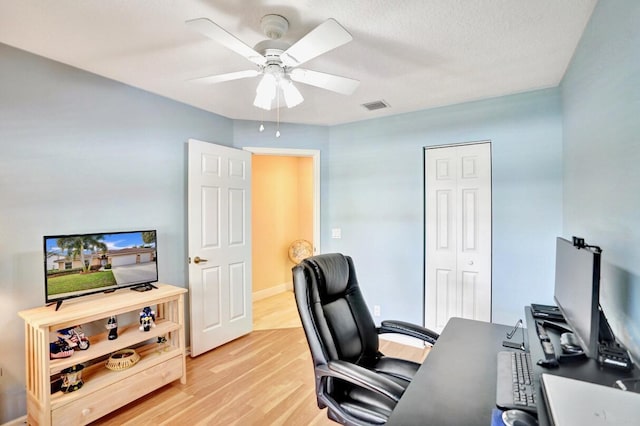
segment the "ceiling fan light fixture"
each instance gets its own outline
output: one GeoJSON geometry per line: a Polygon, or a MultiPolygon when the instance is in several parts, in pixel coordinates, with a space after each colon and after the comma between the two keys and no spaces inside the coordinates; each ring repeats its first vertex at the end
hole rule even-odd
{"type": "Polygon", "coordinates": [[[289,109],[296,106],[303,102],[304,98],[299,91],[293,84],[290,80],[284,79],[280,81],[280,86],[282,90],[284,99],[286,104],[289,109]]]}
{"type": "Polygon", "coordinates": [[[271,109],[272,100],[276,97],[276,88],[277,84],[276,79],[272,74],[264,74],[258,85],[256,89],[256,96],[254,102],[254,106],[267,110],[271,109]]]}

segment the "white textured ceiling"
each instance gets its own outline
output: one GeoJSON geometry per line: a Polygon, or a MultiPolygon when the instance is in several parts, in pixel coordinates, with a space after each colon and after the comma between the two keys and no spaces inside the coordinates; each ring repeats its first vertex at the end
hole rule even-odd
{"type": "Polygon", "coordinates": [[[266,14],[279,14],[289,19],[290,29],[283,39],[293,43],[328,18],[335,18],[353,35],[353,41],[306,63],[305,68],[357,79],[362,83],[353,95],[346,96],[297,83],[305,100],[300,106],[280,111],[280,121],[296,123],[332,125],[469,101],[557,86],[562,78],[597,0],[154,0],[0,0],[0,42],[230,118],[275,121],[276,111],[264,112],[252,105],[258,77],[206,86],[188,81],[193,78],[254,68],[250,62],[187,27],[185,20],[206,16],[252,47],[265,38],[260,29],[260,18],[266,14]],[[377,100],[385,100],[391,108],[370,112],[360,105],[377,100]]]}

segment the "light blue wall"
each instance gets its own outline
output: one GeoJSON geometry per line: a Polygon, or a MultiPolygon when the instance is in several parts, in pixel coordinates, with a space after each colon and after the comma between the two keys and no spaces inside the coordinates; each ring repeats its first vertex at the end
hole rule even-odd
{"type": "Polygon", "coordinates": [[[561,86],[563,99],[564,135],[564,183],[564,234],[583,236],[587,242],[601,246],[603,250],[603,262],[601,300],[607,315],[618,336],[630,346],[637,360],[640,360],[640,29],[640,3],[636,0],[601,0],[596,7],[561,86]]]}
{"type": "Polygon", "coordinates": [[[532,302],[552,303],[555,237],[561,233],[562,177],[562,134],[559,90],[551,89],[332,127],[281,125],[282,137],[275,139],[272,125],[262,133],[258,132],[259,122],[235,121],[234,142],[235,147],[254,146],[321,149],[321,252],[343,252],[354,257],[360,282],[369,305],[381,305],[381,319],[391,318],[423,323],[423,277],[424,211],[423,150],[425,146],[484,140],[492,140],[493,174],[493,321],[511,324],[523,316],[523,306],[532,302]],[[331,228],[341,228],[342,239],[331,239],[331,228]]]}
{"type": "Polygon", "coordinates": [[[4,369],[0,381],[0,424],[26,413],[24,387],[24,326],[16,312],[43,304],[42,236],[46,234],[127,230],[137,228],[158,229],[159,277],[161,281],[186,287],[185,142],[191,137],[231,145],[233,137],[233,121],[116,82],[20,51],[0,44],[0,328],[3,342],[0,346],[0,365],[4,369]]]}
{"type": "Polygon", "coordinates": [[[559,92],[551,89],[332,127],[329,160],[328,190],[331,208],[323,216],[324,251],[338,251],[353,255],[367,302],[381,306],[381,318],[394,318],[423,323],[424,184],[423,147],[463,142],[488,140],[492,141],[493,227],[493,321],[511,324],[523,316],[523,306],[533,301],[552,302],[554,237],[561,232],[562,162],[562,136],[559,92]],[[342,228],[342,239],[329,239],[332,227],[342,228]]]}

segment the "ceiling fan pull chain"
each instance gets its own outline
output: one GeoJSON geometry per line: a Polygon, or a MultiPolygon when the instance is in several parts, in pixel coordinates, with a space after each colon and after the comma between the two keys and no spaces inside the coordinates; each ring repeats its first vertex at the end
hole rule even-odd
{"type": "Polygon", "coordinates": [[[277,139],[278,138],[280,137],[279,124],[280,118],[279,120],[280,110],[280,90],[276,90],[276,101],[277,121],[277,130],[275,135],[277,139]]]}
{"type": "Polygon", "coordinates": [[[261,109],[261,122],[259,128],[259,132],[263,132],[265,128],[264,125],[264,111],[265,110],[261,109]]]}

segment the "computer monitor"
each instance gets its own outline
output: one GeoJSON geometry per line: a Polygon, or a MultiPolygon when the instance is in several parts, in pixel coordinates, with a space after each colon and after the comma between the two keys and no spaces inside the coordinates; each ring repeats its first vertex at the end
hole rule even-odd
{"type": "Polygon", "coordinates": [[[599,248],[577,246],[571,241],[558,237],[556,244],[556,261],[554,298],[566,321],[573,331],[588,358],[598,358],[598,352],[600,321],[599,295],[601,254],[599,248]]]}

